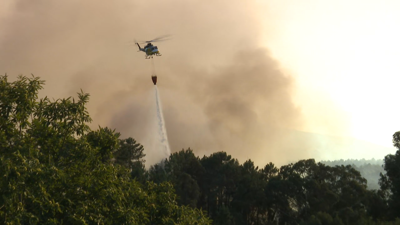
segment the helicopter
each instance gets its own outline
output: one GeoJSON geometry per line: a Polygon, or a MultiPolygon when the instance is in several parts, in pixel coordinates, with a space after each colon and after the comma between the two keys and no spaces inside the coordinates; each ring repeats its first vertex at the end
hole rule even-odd
{"type": "Polygon", "coordinates": [[[161,55],[157,47],[152,44],[152,42],[159,42],[168,40],[170,39],[164,39],[170,36],[169,35],[165,35],[154,39],[152,40],[141,42],[141,44],[143,44],[148,43],[142,48],[139,44],[139,43],[135,41],[135,44],[139,47],[139,51],[142,51],[146,53],[145,58],[146,59],[148,59],[153,58],[154,54],[156,56],[161,56],[161,55]]]}

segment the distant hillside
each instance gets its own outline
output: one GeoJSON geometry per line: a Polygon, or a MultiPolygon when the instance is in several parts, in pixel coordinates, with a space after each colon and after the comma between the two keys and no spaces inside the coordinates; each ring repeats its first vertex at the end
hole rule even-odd
{"type": "MultiPolygon", "coordinates": [[[[344,137],[314,133],[292,130],[288,130],[288,143],[302,143],[302,146],[306,146],[305,152],[308,152],[310,158],[314,158],[322,163],[330,166],[343,165],[351,165],[360,172],[363,177],[367,179],[369,189],[379,189],[379,185],[378,182],[380,177],[379,173],[385,173],[382,166],[384,157],[389,154],[393,154],[396,152],[396,148],[392,147],[387,147],[350,137],[344,137]],[[382,158],[380,159],[373,159],[367,160],[364,158],[382,158]],[[340,158],[354,158],[349,160],[344,160],[340,158]]],[[[297,148],[293,147],[291,148],[294,150],[297,148]]]]}
{"type": "Polygon", "coordinates": [[[380,188],[378,183],[380,177],[380,173],[385,173],[385,170],[383,168],[383,160],[379,159],[372,159],[368,160],[364,159],[356,160],[358,159],[350,159],[346,160],[340,159],[342,160],[326,161],[321,161],[321,164],[322,163],[329,166],[344,165],[350,165],[354,168],[358,170],[361,174],[367,181],[368,189],[378,189],[380,188]]]}
{"type": "Polygon", "coordinates": [[[378,158],[383,159],[386,155],[396,153],[396,147],[387,147],[351,137],[346,137],[338,136],[292,130],[287,130],[287,142],[292,144],[291,149],[296,150],[300,147],[307,153],[308,153],[310,158],[315,158],[317,161],[322,160],[339,160],[345,158],[355,159],[370,158],[378,158]]]}

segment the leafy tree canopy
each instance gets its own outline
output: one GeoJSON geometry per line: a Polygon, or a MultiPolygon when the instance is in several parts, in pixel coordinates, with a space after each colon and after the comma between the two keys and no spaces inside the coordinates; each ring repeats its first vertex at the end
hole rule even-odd
{"type": "Polygon", "coordinates": [[[157,184],[150,182],[142,184],[131,178],[137,169],[143,166],[143,147],[131,138],[121,140],[118,133],[106,127],[91,131],[88,124],[91,120],[86,105],[89,99],[89,94],[79,92],[77,100],[69,98],[52,101],[48,98],[38,99],[38,93],[44,82],[37,77],[19,76],[15,82],[9,82],[7,76],[1,75],[0,80],[0,172],[0,223],[5,224],[210,224],[210,220],[200,210],[177,205],[173,186],[168,183],[157,184]]]}

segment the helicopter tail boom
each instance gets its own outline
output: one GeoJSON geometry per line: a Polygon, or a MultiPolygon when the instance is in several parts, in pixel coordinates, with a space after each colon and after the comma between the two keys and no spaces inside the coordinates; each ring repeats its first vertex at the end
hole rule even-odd
{"type": "Polygon", "coordinates": [[[140,47],[139,43],[136,43],[139,48],[139,51],[144,51],[144,49],[140,47]]]}

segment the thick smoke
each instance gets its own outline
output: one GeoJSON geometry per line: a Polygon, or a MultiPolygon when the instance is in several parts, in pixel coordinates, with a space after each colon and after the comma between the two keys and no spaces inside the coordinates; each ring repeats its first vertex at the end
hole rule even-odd
{"type": "Polygon", "coordinates": [[[151,111],[153,85],[151,81],[151,60],[144,60],[144,55],[131,42],[134,38],[146,40],[165,34],[172,34],[173,39],[166,42],[155,43],[163,55],[154,59],[165,119],[172,152],[190,147],[200,156],[217,151],[225,151],[242,160],[251,159],[261,165],[271,161],[278,164],[309,157],[306,143],[299,142],[293,143],[288,134],[288,129],[302,129],[301,111],[292,102],[294,82],[290,76],[281,72],[279,66],[266,49],[260,48],[258,38],[261,27],[258,23],[257,3],[249,1],[215,1],[211,4],[203,1],[114,1],[96,0],[80,1],[76,0],[51,2],[43,0],[34,1],[24,0],[13,1],[7,0],[0,3],[0,8],[8,8],[0,22],[0,71],[14,77],[19,74],[33,74],[46,80],[46,86],[42,94],[50,97],[59,98],[73,95],[81,89],[91,94],[89,109],[94,121],[93,129],[99,125],[114,128],[125,137],[132,136],[146,147],[149,134],[149,118],[152,118],[151,111]]]}
{"type": "Polygon", "coordinates": [[[300,127],[302,123],[300,110],[294,106],[291,100],[291,93],[293,86],[293,80],[281,72],[277,63],[270,57],[265,49],[239,51],[230,58],[227,65],[215,68],[210,72],[185,69],[177,66],[177,74],[189,74],[180,78],[187,84],[181,87],[182,91],[175,93],[171,92],[164,109],[167,120],[167,126],[171,143],[172,149],[178,149],[184,147],[191,147],[207,154],[220,150],[224,150],[241,159],[256,159],[264,163],[270,160],[274,162],[285,162],[289,159],[288,152],[292,160],[302,157],[307,157],[307,151],[298,152],[299,147],[305,151],[305,143],[291,143],[290,134],[286,129],[300,127]],[[178,98],[180,102],[187,102],[182,105],[173,104],[178,98]],[[184,97],[180,94],[185,93],[184,97]]]}

